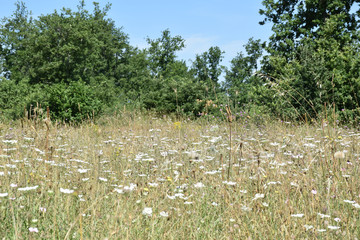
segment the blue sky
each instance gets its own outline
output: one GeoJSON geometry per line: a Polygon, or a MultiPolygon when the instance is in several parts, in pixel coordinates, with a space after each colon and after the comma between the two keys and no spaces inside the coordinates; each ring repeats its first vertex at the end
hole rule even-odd
{"type": "MultiPolygon", "coordinates": [[[[103,8],[108,1],[113,5],[108,15],[112,19],[113,19],[118,27],[122,27],[124,32],[129,35],[131,45],[141,48],[147,47],[146,37],[153,39],[160,37],[163,30],[169,29],[172,36],[179,35],[185,39],[186,48],[182,51],[178,53],[178,58],[186,60],[190,66],[190,60],[194,60],[195,55],[206,51],[212,46],[219,46],[221,50],[225,51],[223,65],[228,66],[232,58],[236,56],[238,52],[244,51],[243,45],[247,42],[250,37],[257,39],[267,40],[271,33],[271,25],[261,26],[257,23],[264,18],[257,13],[261,7],[261,0],[184,0],[180,1],[164,0],[134,0],[130,1],[116,0],[97,0],[103,8]]],[[[33,17],[35,17],[53,12],[55,9],[59,10],[63,7],[70,8],[75,10],[79,2],[75,0],[24,0],[28,9],[32,11],[33,17]]],[[[15,0],[1,0],[0,18],[9,17],[15,9],[15,0]]],[[[87,9],[92,10],[92,1],[86,0],[87,9]]]]}

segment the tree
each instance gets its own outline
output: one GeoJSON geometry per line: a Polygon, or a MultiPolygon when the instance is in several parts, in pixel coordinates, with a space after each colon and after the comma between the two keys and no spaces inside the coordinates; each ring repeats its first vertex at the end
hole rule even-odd
{"type": "Polygon", "coordinates": [[[222,61],[224,52],[220,50],[220,48],[216,46],[217,47],[210,47],[208,51],[207,55],[209,70],[209,77],[214,84],[219,85],[219,77],[224,69],[224,67],[220,65],[221,61],[222,61]]]}
{"type": "Polygon", "coordinates": [[[209,50],[199,55],[197,54],[192,66],[192,71],[196,81],[204,84],[215,92],[218,91],[220,86],[219,81],[219,77],[225,68],[220,64],[223,58],[224,51],[223,53],[218,46],[214,47],[210,47],[209,50]]]}
{"type": "Polygon", "coordinates": [[[231,60],[230,70],[227,70],[226,73],[224,87],[227,89],[234,89],[241,90],[241,84],[246,84],[250,83],[250,79],[258,68],[258,61],[262,55],[263,47],[261,43],[260,39],[256,40],[250,38],[247,44],[244,45],[247,55],[247,56],[240,52],[235,58],[231,60]]]}
{"type": "Polygon", "coordinates": [[[89,13],[85,8],[84,0],[78,7],[78,11],[74,12],[69,9],[63,8],[59,14],[56,10],[53,14],[41,15],[38,19],[33,21],[27,16],[28,12],[23,3],[17,3],[17,9],[14,14],[14,18],[5,19],[0,31],[2,50],[1,55],[4,60],[4,69],[8,77],[15,81],[19,81],[24,78],[29,78],[31,84],[42,83],[49,84],[58,83],[63,81],[68,83],[72,81],[82,80],[88,83],[102,79],[102,76],[108,79],[118,78],[123,73],[119,71],[124,61],[128,47],[128,37],[119,29],[115,27],[115,23],[111,20],[105,17],[110,8],[108,4],[104,9],[100,9],[99,5],[95,2],[93,12],[89,13]]]}
{"type": "Polygon", "coordinates": [[[257,104],[262,105],[262,96],[266,88],[263,86],[264,82],[262,78],[255,74],[258,69],[258,63],[262,55],[263,47],[261,41],[250,38],[247,44],[244,45],[246,52],[246,56],[240,51],[235,58],[231,60],[230,69],[226,71],[225,80],[223,87],[228,93],[233,102],[243,107],[246,106],[252,107],[257,104]]]}
{"type": "Polygon", "coordinates": [[[29,16],[29,12],[21,1],[16,3],[17,8],[12,17],[4,19],[0,27],[0,55],[3,73],[7,79],[21,86],[28,85],[28,89],[40,89],[39,97],[28,91],[28,96],[21,96],[25,99],[22,104],[29,106],[35,102],[40,101],[45,104],[51,104],[50,108],[56,116],[62,119],[73,119],[78,120],[82,117],[87,117],[91,108],[96,108],[95,113],[100,113],[102,109],[112,104],[116,99],[118,90],[115,86],[120,80],[128,77],[128,65],[132,56],[138,53],[129,46],[128,36],[122,32],[121,28],[117,28],[112,20],[106,17],[110,7],[109,3],[101,10],[98,3],[94,3],[93,12],[85,10],[85,0],[79,2],[78,11],[74,11],[64,8],[59,12],[55,10],[53,13],[41,16],[34,20],[29,16]],[[63,102],[67,106],[71,106],[72,110],[54,106],[63,102]],[[82,96],[71,92],[66,89],[71,89],[80,93],[83,92],[82,96]],[[82,111],[76,111],[75,106],[81,106],[82,111]],[[69,96],[62,96],[62,94],[69,94],[69,96]],[[60,102],[54,101],[58,97],[60,102]]]}
{"type": "Polygon", "coordinates": [[[176,62],[176,52],[182,50],[185,46],[185,40],[180,36],[172,37],[168,28],[162,32],[162,37],[153,40],[148,37],[147,42],[150,46],[148,50],[149,54],[149,64],[151,72],[153,76],[161,76],[165,77],[169,74],[171,70],[170,66],[176,62]]]}
{"type": "Polygon", "coordinates": [[[342,114],[341,108],[359,113],[359,104],[356,97],[360,92],[360,77],[358,71],[352,71],[359,66],[359,56],[357,50],[359,46],[359,22],[360,10],[354,11],[354,5],[360,1],[336,0],[326,1],[322,0],[308,1],[278,1],[266,0],[262,2],[265,8],[259,12],[265,16],[263,23],[272,21],[274,34],[270,37],[270,41],[266,48],[269,54],[266,58],[262,70],[272,77],[273,85],[278,93],[273,100],[278,102],[277,112],[287,116],[291,115],[304,119],[306,115],[310,117],[318,117],[324,110],[324,104],[335,108],[338,114],[342,114]]]}
{"type": "Polygon", "coordinates": [[[33,38],[35,29],[34,28],[33,20],[30,15],[32,14],[26,8],[24,3],[17,1],[15,5],[16,5],[16,9],[10,18],[3,18],[0,28],[0,58],[2,67],[1,72],[7,79],[21,79],[29,74],[29,63],[31,55],[28,54],[27,49],[30,40],[33,38]]]}
{"type": "Polygon", "coordinates": [[[356,32],[358,28],[360,11],[352,12],[353,5],[360,2],[360,0],[294,0],[290,1],[280,0],[263,0],[263,4],[265,8],[260,10],[259,13],[265,16],[264,20],[259,24],[264,24],[269,21],[273,23],[272,29],[274,33],[270,38],[270,42],[267,50],[272,54],[279,54],[291,59],[293,55],[295,48],[301,43],[302,39],[317,39],[321,34],[321,32],[328,21],[333,21],[335,18],[339,28],[334,28],[330,34],[338,41],[342,43],[347,42],[349,38],[358,38],[356,32]]]}
{"type": "Polygon", "coordinates": [[[120,29],[116,28],[114,22],[105,18],[107,12],[110,8],[109,4],[101,11],[96,3],[92,15],[85,10],[83,5],[79,6],[79,11],[74,13],[67,9],[63,9],[59,15],[56,11],[52,14],[40,17],[36,24],[39,30],[37,34],[37,41],[34,42],[32,50],[36,53],[34,57],[34,81],[49,82],[59,82],[63,81],[67,82],[79,80],[81,79],[87,83],[93,82],[95,83],[104,78],[110,79],[119,78],[121,74],[119,71],[120,66],[125,60],[124,58],[129,46],[128,42],[128,38],[120,29]]]}

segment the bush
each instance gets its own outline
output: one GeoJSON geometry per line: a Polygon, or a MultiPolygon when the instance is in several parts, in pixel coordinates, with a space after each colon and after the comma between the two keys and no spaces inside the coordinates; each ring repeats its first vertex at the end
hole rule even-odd
{"type": "Polygon", "coordinates": [[[6,78],[1,78],[0,81],[0,111],[2,119],[10,119],[14,120],[24,116],[24,108],[26,105],[28,95],[31,90],[28,85],[26,80],[21,81],[17,84],[13,81],[5,79],[6,78]]]}
{"type": "Polygon", "coordinates": [[[69,84],[61,83],[50,85],[36,84],[31,86],[26,80],[20,81],[17,85],[14,81],[3,79],[0,82],[0,92],[4,94],[0,95],[1,117],[5,119],[18,119],[25,116],[26,110],[29,114],[28,117],[34,116],[36,114],[38,118],[40,114],[46,111],[47,106],[49,106],[52,119],[70,122],[78,122],[84,119],[92,118],[98,116],[103,110],[106,105],[106,90],[103,95],[101,95],[99,89],[94,90],[95,87],[90,86],[81,81],[73,82],[69,84]]]}
{"type": "Polygon", "coordinates": [[[85,119],[92,118],[100,114],[103,108],[103,104],[99,96],[95,94],[94,88],[86,84],[83,82],[80,81],[76,82],[71,82],[69,85],[64,83],[56,84],[49,86],[47,90],[49,94],[47,103],[50,108],[51,116],[53,119],[57,119],[68,122],[77,122],[81,121],[85,119]]]}
{"type": "Polygon", "coordinates": [[[193,115],[204,110],[197,105],[197,99],[203,99],[204,97],[205,88],[198,83],[194,82],[191,78],[181,77],[175,77],[170,79],[156,78],[151,82],[147,91],[143,93],[142,101],[145,109],[149,109],[155,110],[162,113],[175,113],[189,115],[193,115]]]}

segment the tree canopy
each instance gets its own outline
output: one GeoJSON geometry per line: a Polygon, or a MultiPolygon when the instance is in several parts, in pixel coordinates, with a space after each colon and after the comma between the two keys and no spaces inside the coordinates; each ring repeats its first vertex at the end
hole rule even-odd
{"type": "Polygon", "coordinates": [[[131,46],[128,35],[107,16],[112,5],[101,6],[94,2],[91,12],[81,0],[76,11],[66,8],[33,18],[23,2],[18,2],[12,15],[2,20],[0,27],[0,111],[4,117],[16,119],[24,116],[24,112],[50,107],[52,118],[67,121],[79,121],[124,107],[142,110],[153,110],[159,113],[171,113],[189,116],[223,116],[221,105],[229,105],[237,110],[265,113],[284,119],[296,119],[319,118],[334,110],[338,119],[358,122],[360,110],[358,99],[360,88],[359,23],[360,19],[359,0],[313,0],[264,0],[259,13],[265,18],[259,24],[271,24],[273,33],[267,41],[251,38],[245,46],[245,52],[239,52],[230,62],[229,69],[222,65],[224,53],[218,46],[212,46],[207,51],[197,54],[190,65],[176,55],[186,47],[186,41],[179,35],[173,36],[169,29],[162,31],[159,37],[154,39],[147,38],[148,48],[140,49],[131,46]]]}

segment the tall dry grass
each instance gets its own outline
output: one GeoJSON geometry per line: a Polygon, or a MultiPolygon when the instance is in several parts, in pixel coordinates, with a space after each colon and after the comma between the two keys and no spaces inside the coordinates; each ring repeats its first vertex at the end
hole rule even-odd
{"type": "Polygon", "coordinates": [[[360,235],[359,144],[360,133],[354,129],[330,126],[319,127],[274,121],[254,124],[247,118],[221,122],[174,120],[123,112],[122,117],[110,117],[97,123],[84,123],[78,126],[41,122],[25,121],[21,124],[0,124],[0,237],[6,239],[316,239],[355,239],[360,235]]]}

